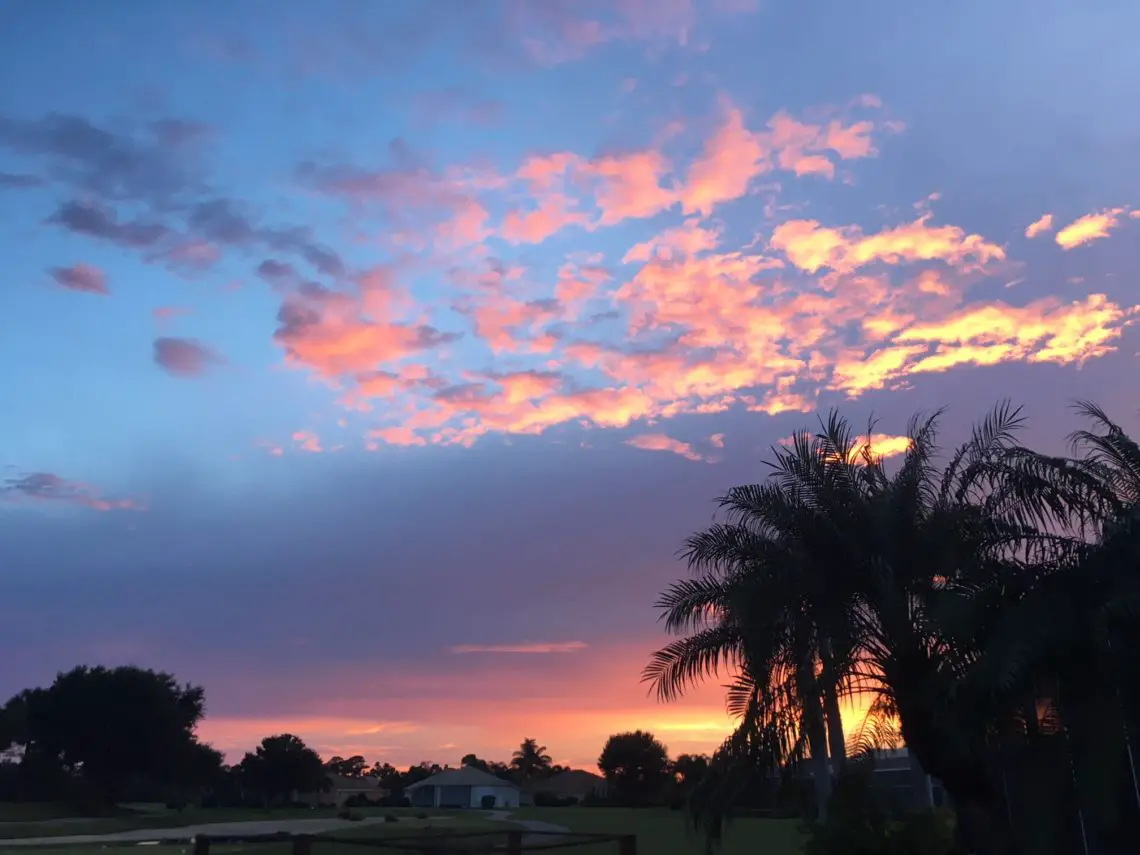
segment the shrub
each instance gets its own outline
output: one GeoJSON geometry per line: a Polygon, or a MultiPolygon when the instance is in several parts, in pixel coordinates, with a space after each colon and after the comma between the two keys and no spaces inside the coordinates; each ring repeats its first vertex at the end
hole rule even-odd
{"type": "Polygon", "coordinates": [[[384,822],[388,823],[397,822],[400,820],[396,815],[390,814],[384,815],[384,822]]]}
{"type": "Polygon", "coordinates": [[[890,855],[953,855],[957,852],[955,836],[955,818],[952,812],[943,808],[911,811],[899,822],[893,825],[889,831],[890,855]]]}
{"type": "Polygon", "coordinates": [[[337,818],[352,821],[358,821],[362,819],[361,815],[346,807],[338,811],[337,818]]]}
{"type": "Polygon", "coordinates": [[[424,812],[420,812],[415,815],[417,819],[424,820],[429,818],[428,814],[424,812]]]}
{"type": "Polygon", "coordinates": [[[533,799],[535,807],[565,807],[578,804],[577,800],[571,797],[564,797],[545,791],[539,791],[534,793],[533,799]]]}
{"type": "Polygon", "coordinates": [[[955,839],[954,819],[951,813],[943,809],[912,811],[897,822],[886,821],[882,816],[845,814],[833,817],[828,823],[811,828],[811,836],[804,850],[805,855],[958,855],[955,839]]]}

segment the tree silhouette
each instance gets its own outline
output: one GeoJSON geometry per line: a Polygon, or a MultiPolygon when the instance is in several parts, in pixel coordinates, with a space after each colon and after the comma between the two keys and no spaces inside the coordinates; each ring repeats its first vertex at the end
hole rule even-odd
{"type": "Polygon", "coordinates": [[[540,746],[534,738],[525,738],[518,749],[512,755],[511,766],[527,779],[538,777],[548,773],[552,765],[552,760],[547,751],[546,746],[540,746]]]}
{"type": "Polygon", "coordinates": [[[292,795],[321,791],[329,786],[326,770],[318,754],[307,746],[299,737],[289,734],[281,734],[264,738],[254,753],[247,753],[235,770],[243,786],[261,795],[267,803],[287,801],[292,795]]]}
{"type": "MultiPolygon", "coordinates": [[[[817,783],[828,774],[818,761],[824,741],[819,718],[832,718],[830,692],[869,692],[879,717],[897,717],[905,743],[924,770],[939,778],[958,808],[958,829],[964,845],[977,853],[1007,852],[1016,846],[1007,808],[1000,745],[1011,740],[1039,740],[1041,704],[1062,722],[1071,792],[1114,779],[1129,742],[1127,686],[1140,658],[1139,603],[1140,528],[1136,511],[1140,451],[1101,411],[1084,407],[1100,430],[1076,436],[1087,456],[1077,460],[1041,456],[1015,442],[1023,421],[1018,410],[1003,403],[977,424],[971,437],[938,465],[937,415],[911,420],[908,451],[890,468],[833,412],[816,435],[800,434],[790,449],[775,449],[769,482],[735,488],[720,501],[728,519],[690,538],[686,552],[697,578],[675,583],[660,600],[670,629],[685,636],[659,652],[646,672],[664,698],[673,697],[689,684],[726,668],[736,676],[728,698],[741,726],[718,752],[690,804],[713,834],[750,776],[800,758],[807,742],[817,783]],[[1104,745],[1102,762],[1089,760],[1104,745]]],[[[1067,808],[1085,830],[1098,805],[1118,800],[1071,796],[1067,808]]],[[[1050,810],[1038,810],[1031,825],[1048,826],[1050,810]]]]}
{"type": "Polygon", "coordinates": [[[660,797],[670,776],[670,765],[666,747],[649,732],[638,730],[613,735],[607,740],[597,764],[610,786],[611,796],[624,803],[633,805],[647,804],[660,797]]]}
{"type": "Polygon", "coordinates": [[[204,691],[199,687],[179,684],[172,675],[131,666],[113,668],[81,666],[58,675],[50,687],[22,691],[7,703],[2,717],[4,749],[15,743],[23,747],[25,761],[43,769],[54,767],[75,778],[81,785],[84,798],[112,804],[123,797],[129,781],[141,778],[155,785],[202,785],[220,765],[220,754],[199,743],[193,732],[204,713],[204,691]]]}

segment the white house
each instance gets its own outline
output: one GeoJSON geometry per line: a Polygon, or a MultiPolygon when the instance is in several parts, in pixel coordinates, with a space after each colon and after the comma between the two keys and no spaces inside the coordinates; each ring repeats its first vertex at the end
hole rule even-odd
{"type": "Polygon", "coordinates": [[[520,789],[514,784],[473,767],[464,767],[456,769],[448,769],[403,789],[414,807],[457,808],[511,808],[519,806],[520,789]]]}

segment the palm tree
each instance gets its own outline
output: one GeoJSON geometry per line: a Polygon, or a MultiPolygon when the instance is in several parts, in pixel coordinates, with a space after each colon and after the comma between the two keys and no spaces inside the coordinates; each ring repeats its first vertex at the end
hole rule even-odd
{"type": "Polygon", "coordinates": [[[682,554],[696,577],[674,583],[658,601],[668,630],[684,636],[657,652],[643,674],[663,700],[672,700],[698,680],[727,671],[737,676],[728,703],[749,738],[726,743],[721,755],[774,768],[809,758],[816,795],[817,819],[826,821],[831,782],[829,755],[838,767],[846,755],[839,700],[852,666],[854,600],[844,582],[848,514],[870,484],[864,467],[871,458],[870,448],[856,440],[848,424],[833,412],[818,435],[797,434],[790,447],[774,448],[770,482],[733,488],[718,502],[727,519],[689,538],[682,554]],[[753,757],[761,745],[764,757],[753,757]]]}
{"type": "Polygon", "coordinates": [[[511,766],[515,769],[525,778],[530,779],[549,772],[552,767],[552,758],[547,753],[547,747],[538,745],[536,740],[532,738],[525,738],[518,749],[512,755],[511,766]]]}
{"type": "Polygon", "coordinates": [[[991,758],[992,725],[1003,718],[1024,686],[994,674],[983,654],[991,638],[1000,637],[1003,611],[1022,597],[1045,567],[1074,555],[1077,540],[1070,531],[1047,525],[1072,510],[1065,494],[1051,489],[1055,468],[1014,443],[1022,421],[1019,410],[1002,403],[990,413],[942,467],[936,466],[938,413],[909,423],[909,450],[893,474],[868,446],[860,449],[847,422],[833,412],[816,437],[798,436],[791,449],[776,450],[772,481],[734,489],[722,500],[730,519],[690,538],[687,558],[703,576],[671,586],[660,602],[670,630],[691,633],[660,651],[645,673],[666,700],[694,681],[729,666],[739,673],[732,698],[742,726],[717,755],[733,765],[723,770],[725,780],[757,763],[796,760],[805,742],[814,759],[817,794],[822,798],[826,764],[816,765],[826,749],[820,723],[833,709],[827,693],[869,692],[898,716],[904,741],[924,769],[940,779],[959,807],[959,829],[974,852],[1004,851],[1000,787],[991,758]]]}

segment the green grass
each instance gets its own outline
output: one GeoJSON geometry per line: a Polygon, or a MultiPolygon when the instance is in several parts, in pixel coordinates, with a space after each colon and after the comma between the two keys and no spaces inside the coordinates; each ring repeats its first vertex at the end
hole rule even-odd
{"type": "MultiPolygon", "coordinates": [[[[433,834],[446,835],[452,832],[496,831],[495,842],[505,842],[507,831],[512,827],[508,823],[488,821],[479,813],[431,811],[426,819],[417,818],[417,809],[395,809],[375,808],[356,811],[362,813],[392,814],[399,817],[398,822],[352,826],[317,836],[312,851],[313,855],[406,855],[406,850],[398,850],[321,841],[322,837],[379,839],[433,834]]],[[[22,847],[17,842],[0,847],[0,853],[10,852],[14,855],[193,855],[193,847],[188,843],[147,846],[140,849],[137,843],[86,843],[22,847]]],[[[210,855],[291,855],[292,845],[289,841],[274,841],[265,843],[217,844],[211,846],[210,855]]]]}
{"type": "MultiPolygon", "coordinates": [[[[122,813],[114,816],[71,819],[74,813],[49,805],[2,805],[0,815],[10,818],[0,822],[0,839],[7,839],[105,834],[140,829],[169,829],[203,824],[266,820],[335,818],[338,810],[330,807],[313,809],[302,808],[256,809],[243,808],[172,811],[138,813],[122,813]],[[68,822],[50,821],[61,817],[69,818],[68,822]]],[[[401,808],[353,808],[355,814],[365,817],[393,814],[407,821],[419,813],[451,816],[451,812],[401,808]]]]}
{"type": "MultiPolygon", "coordinates": [[[[636,834],[639,855],[705,855],[704,840],[689,828],[683,812],[652,808],[636,809],[601,807],[568,807],[564,808],[523,808],[512,813],[512,818],[540,820],[567,827],[572,831],[613,834],[636,834]]],[[[800,855],[804,840],[797,820],[740,819],[732,822],[727,831],[721,852],[725,855],[800,855]]],[[[617,842],[570,848],[562,851],[570,855],[618,855],[617,842]]]]}

